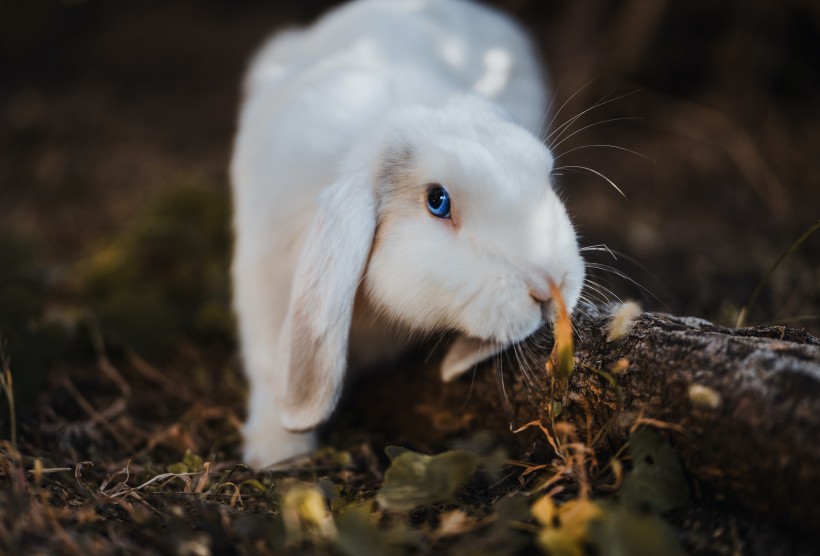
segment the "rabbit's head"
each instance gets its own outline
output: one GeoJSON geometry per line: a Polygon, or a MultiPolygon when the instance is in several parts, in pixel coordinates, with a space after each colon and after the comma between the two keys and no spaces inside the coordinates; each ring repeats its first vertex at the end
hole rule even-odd
{"type": "Polygon", "coordinates": [[[354,147],[338,181],[323,193],[296,270],[282,351],[287,359],[282,421],[287,428],[302,429],[314,426],[330,415],[338,397],[347,362],[348,335],[353,315],[354,298],[359,291],[387,321],[417,333],[456,331],[476,341],[476,345],[508,345],[525,339],[551,315],[549,281],[558,285],[570,311],[578,301],[585,273],[576,236],[565,209],[549,183],[553,159],[547,148],[529,132],[510,122],[490,104],[466,99],[435,109],[416,107],[397,110],[375,134],[354,147]]]}

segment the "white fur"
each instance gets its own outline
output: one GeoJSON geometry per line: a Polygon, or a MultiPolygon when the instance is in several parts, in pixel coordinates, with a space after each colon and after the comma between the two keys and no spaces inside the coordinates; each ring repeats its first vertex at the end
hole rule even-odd
{"type": "Polygon", "coordinates": [[[451,377],[498,349],[529,336],[542,322],[543,309],[532,297],[548,295],[548,279],[559,284],[570,308],[577,302],[584,273],[573,227],[548,181],[553,158],[536,136],[544,118],[546,94],[529,41],[513,22],[490,9],[462,0],[360,0],[335,9],[308,29],[278,34],[261,49],[249,73],[231,170],[234,191],[236,240],[233,273],[243,359],[251,389],[245,436],[245,461],[259,468],[311,449],[315,439],[309,430],[330,416],[341,390],[346,369],[395,354],[418,334],[455,331],[464,335],[445,362],[444,375],[451,377]],[[453,220],[441,220],[429,214],[424,200],[429,183],[441,183],[453,197],[453,220]]]}

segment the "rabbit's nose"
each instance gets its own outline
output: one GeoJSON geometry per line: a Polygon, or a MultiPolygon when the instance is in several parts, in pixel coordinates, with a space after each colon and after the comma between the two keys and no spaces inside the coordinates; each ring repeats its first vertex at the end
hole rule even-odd
{"type": "Polygon", "coordinates": [[[528,291],[530,296],[539,306],[544,320],[547,320],[552,308],[552,298],[550,293],[548,290],[540,288],[532,288],[528,291]]]}
{"type": "Polygon", "coordinates": [[[551,295],[548,289],[542,288],[534,288],[529,288],[529,294],[533,300],[540,304],[541,303],[549,302],[551,298],[551,295]]]}

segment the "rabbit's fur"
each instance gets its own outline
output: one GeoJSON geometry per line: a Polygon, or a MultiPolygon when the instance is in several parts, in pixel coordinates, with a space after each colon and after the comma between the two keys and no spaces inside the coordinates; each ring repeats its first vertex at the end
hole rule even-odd
{"type": "Polygon", "coordinates": [[[447,379],[498,350],[533,333],[545,318],[550,279],[559,285],[570,309],[577,302],[585,273],[573,228],[549,181],[553,156],[536,136],[545,114],[546,92],[528,39],[511,20],[487,8],[461,0],[360,0],[335,9],[308,29],[279,33],[260,50],[249,72],[231,169],[235,207],[234,302],[239,321],[242,354],[250,386],[249,414],[245,430],[245,461],[258,468],[310,450],[315,440],[311,429],[329,417],[339,397],[346,370],[392,356],[422,334],[454,331],[462,334],[445,360],[442,373],[447,379]],[[430,184],[441,184],[452,196],[452,218],[437,218],[427,211],[426,196],[430,184]]]}

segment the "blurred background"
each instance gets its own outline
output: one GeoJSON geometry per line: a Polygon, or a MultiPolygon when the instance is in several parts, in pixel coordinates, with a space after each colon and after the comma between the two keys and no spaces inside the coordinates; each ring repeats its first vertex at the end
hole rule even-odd
{"type": "MultiPolygon", "coordinates": [[[[78,319],[92,319],[109,335],[147,355],[164,352],[181,337],[204,345],[233,346],[226,271],[230,245],[227,169],[244,71],[254,50],[277,27],[311,22],[334,1],[275,2],[248,0],[109,1],[101,0],[2,0],[0,12],[0,325],[18,365],[42,364],[63,349],[61,330],[78,319]]],[[[586,109],[597,106],[573,123],[555,149],[560,165],[585,166],[615,182],[629,197],[624,201],[604,179],[591,171],[565,170],[555,177],[586,245],[605,244],[618,260],[605,251],[588,252],[590,261],[613,266],[649,292],[612,273],[596,271],[615,296],[641,299],[646,308],[695,315],[732,325],[771,265],[820,218],[820,4],[815,1],[510,0],[492,2],[528,27],[540,49],[554,94],[552,130],[586,109]]],[[[747,321],[820,329],[820,234],[815,234],[788,256],[764,285],[747,321]]]]}
{"type": "MultiPolygon", "coordinates": [[[[140,484],[165,471],[200,471],[207,460],[215,473],[238,468],[246,388],[240,373],[229,301],[230,199],[227,172],[243,74],[255,49],[278,27],[309,23],[334,3],[321,0],[282,2],[255,0],[0,0],[0,439],[18,440],[19,453],[0,440],[0,528],[14,532],[17,544],[49,553],[179,552],[183,542],[206,530],[216,552],[227,552],[240,538],[255,553],[258,539],[275,529],[261,512],[230,513],[230,528],[221,504],[199,505],[197,499],[144,494],[165,513],[139,513],[122,499],[105,503],[86,485],[140,484]],[[28,494],[10,486],[37,462],[55,474],[34,474],[28,494]],[[185,500],[185,521],[165,505],[171,500],[185,500]]],[[[586,245],[604,247],[584,253],[591,263],[616,269],[593,268],[605,296],[638,299],[645,308],[698,316],[731,326],[759,290],[746,322],[803,327],[820,334],[820,232],[796,243],[820,219],[820,3],[816,0],[498,0],[492,3],[521,22],[533,34],[554,94],[551,131],[559,166],[569,166],[554,176],[586,245]],[[794,249],[767,279],[768,271],[791,245],[794,249]],[[622,199],[606,180],[616,183],[629,198],[622,199]]],[[[378,445],[415,445],[401,438],[376,438],[348,414],[328,448],[315,456],[320,469],[341,469],[359,491],[376,491],[386,462],[378,460],[378,445]]],[[[688,549],[716,542],[715,554],[739,553],[737,537],[770,539],[760,553],[795,553],[757,519],[740,526],[721,509],[692,520],[681,514],[688,549]]],[[[248,509],[265,508],[269,479],[260,493],[243,492],[248,509]]],[[[235,483],[257,476],[240,471],[235,483]]]]}

